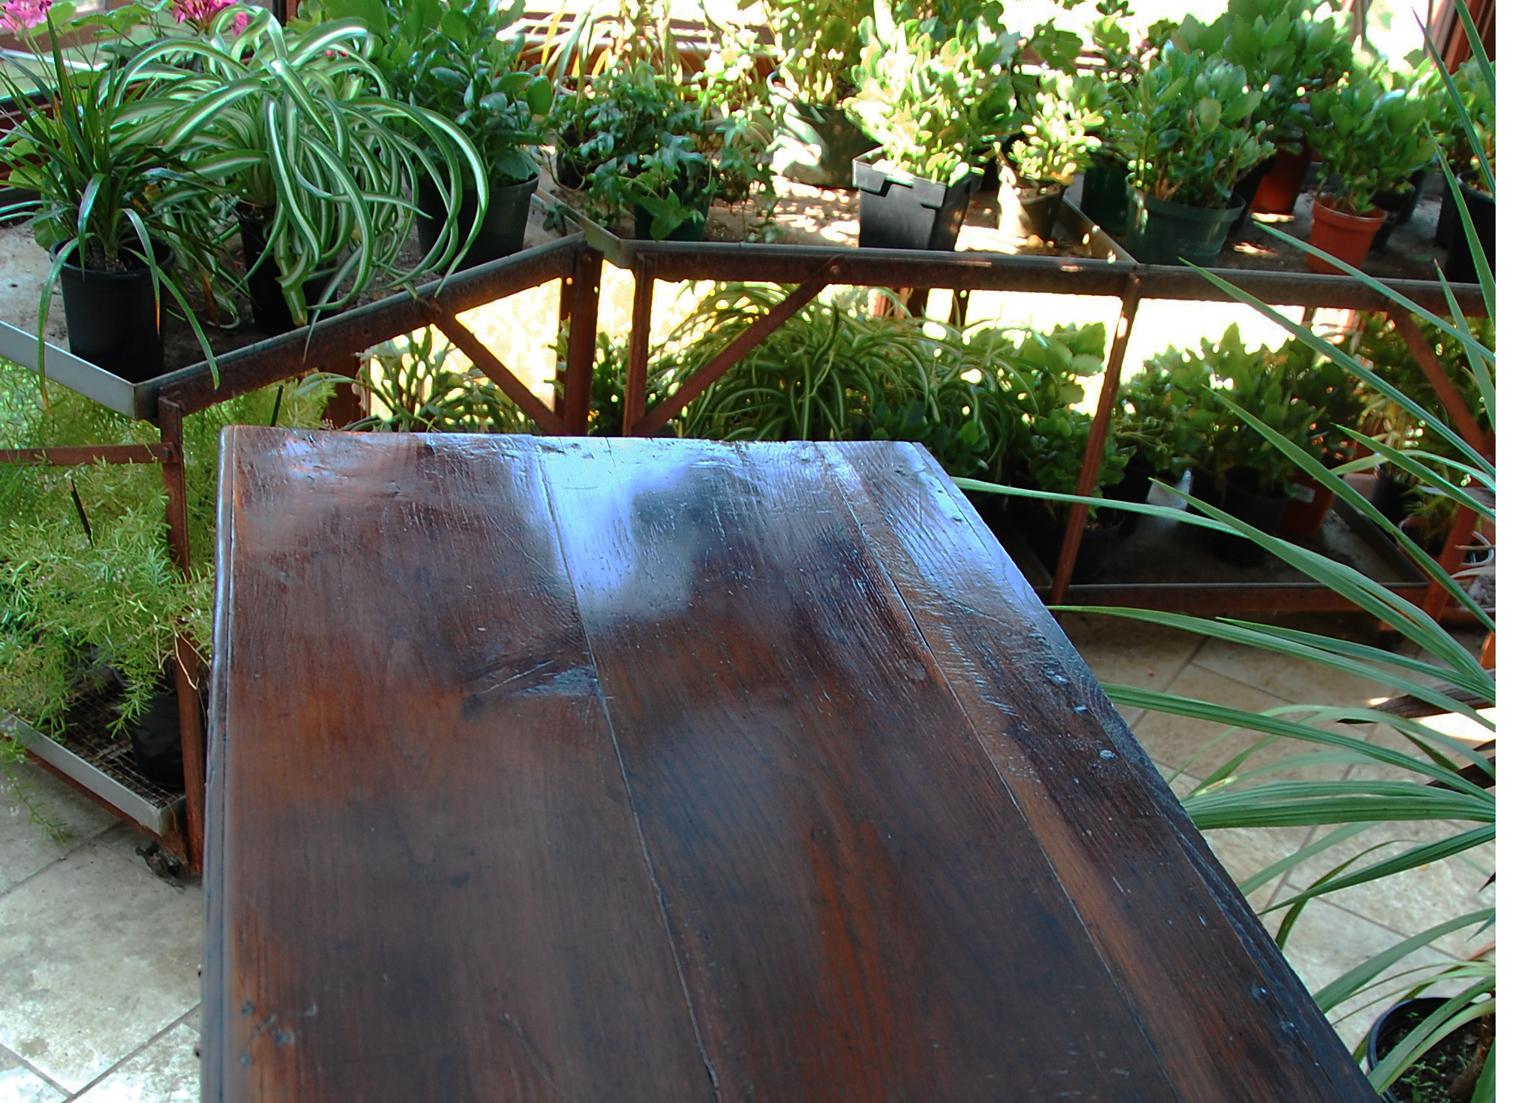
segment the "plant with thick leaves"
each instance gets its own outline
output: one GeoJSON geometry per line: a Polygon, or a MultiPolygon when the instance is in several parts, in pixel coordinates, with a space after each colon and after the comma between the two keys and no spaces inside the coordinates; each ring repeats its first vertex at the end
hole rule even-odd
{"type": "Polygon", "coordinates": [[[1309,143],[1322,159],[1326,185],[1321,198],[1346,215],[1366,216],[1375,208],[1374,196],[1398,191],[1412,173],[1435,159],[1435,145],[1427,127],[1429,112],[1427,102],[1403,89],[1388,90],[1375,76],[1357,67],[1336,87],[1320,90],[1312,95],[1309,143]]]}
{"type": "Polygon", "coordinates": [[[1153,198],[1203,208],[1225,208],[1237,179],[1274,151],[1269,124],[1254,119],[1263,97],[1260,89],[1251,87],[1245,69],[1223,59],[1197,56],[1170,44],[1164,47],[1159,58],[1136,83],[1132,99],[1117,119],[1113,143],[1129,162],[1131,184],[1153,198]]]}
{"type": "Polygon", "coordinates": [[[1037,93],[1027,101],[1020,138],[1011,143],[1007,151],[1021,181],[1037,189],[1053,185],[1066,186],[1075,178],[1090,154],[1100,146],[1100,140],[1096,135],[1104,121],[1097,81],[1089,77],[1049,74],[1041,79],[1037,93]]]}

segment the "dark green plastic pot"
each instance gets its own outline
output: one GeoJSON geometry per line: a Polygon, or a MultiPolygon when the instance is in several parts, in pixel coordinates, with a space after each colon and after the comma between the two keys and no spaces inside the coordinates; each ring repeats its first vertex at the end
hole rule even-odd
{"type": "MultiPolygon", "coordinates": [[[[164,373],[164,344],[154,278],[149,267],[140,265],[119,270],[99,270],[67,262],[60,267],[59,282],[62,291],[68,344],[72,353],[130,382],[142,382],[164,373]]],[[[170,250],[157,242],[155,249],[156,262],[164,269],[173,261],[170,250]]],[[[123,254],[125,263],[132,263],[131,258],[123,254]]]]}
{"type": "Polygon", "coordinates": [[[1166,201],[1134,191],[1131,224],[1126,236],[1125,246],[1142,263],[1177,264],[1184,260],[1203,265],[1212,264],[1219,256],[1230,228],[1243,212],[1243,200],[1233,197],[1225,208],[1211,209],[1166,201]]]}
{"type": "MultiPolygon", "coordinates": [[[[1469,213],[1474,230],[1482,246],[1491,271],[1495,264],[1495,201],[1493,197],[1468,183],[1468,179],[1476,179],[1474,170],[1458,179],[1458,185],[1469,213]]],[[[1447,278],[1453,282],[1476,283],[1478,277],[1467,237],[1462,231],[1460,216],[1453,199],[1447,199],[1452,209],[1453,231],[1445,273],[1447,278]]]]}
{"type": "Polygon", "coordinates": [[[1131,211],[1131,194],[1128,183],[1128,167],[1123,161],[1106,155],[1094,154],[1084,170],[1081,209],[1086,216],[1108,233],[1115,236],[1123,235],[1128,227],[1131,211]]]}
{"type": "Polygon", "coordinates": [[[854,160],[854,181],[859,193],[859,246],[866,248],[896,248],[947,251],[954,249],[972,195],[979,183],[980,174],[974,172],[958,182],[947,184],[897,171],[888,172],[862,157],[854,160]]]}
{"type": "MultiPolygon", "coordinates": [[[[682,223],[662,240],[678,242],[703,242],[706,236],[707,216],[702,216],[682,223]]],[[[637,206],[633,209],[635,228],[635,240],[653,240],[652,233],[653,217],[643,208],[637,206]]]]}

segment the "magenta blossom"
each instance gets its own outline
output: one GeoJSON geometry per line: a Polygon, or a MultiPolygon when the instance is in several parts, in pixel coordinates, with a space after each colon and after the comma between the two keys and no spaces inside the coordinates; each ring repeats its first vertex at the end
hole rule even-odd
{"type": "Polygon", "coordinates": [[[7,0],[0,9],[0,26],[13,33],[20,34],[44,22],[54,0],[7,0]]]}
{"type": "MultiPolygon", "coordinates": [[[[172,7],[172,12],[177,22],[188,23],[200,30],[210,29],[217,15],[227,8],[234,6],[236,0],[176,0],[172,7]]],[[[250,15],[242,11],[234,15],[233,26],[236,33],[243,31],[250,21],[250,15]]]]}

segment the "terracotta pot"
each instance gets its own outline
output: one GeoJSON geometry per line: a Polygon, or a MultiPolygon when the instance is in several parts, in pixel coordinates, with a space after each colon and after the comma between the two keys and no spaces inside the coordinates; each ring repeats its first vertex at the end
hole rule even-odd
{"type": "Polygon", "coordinates": [[[1292,213],[1301,190],[1302,183],[1310,163],[1311,152],[1304,145],[1299,153],[1280,152],[1276,155],[1268,171],[1259,181],[1250,204],[1250,211],[1254,213],[1287,215],[1292,213]]]}
{"type": "MultiPolygon", "coordinates": [[[[1357,268],[1363,264],[1374,238],[1384,221],[1384,212],[1378,209],[1366,216],[1347,214],[1330,206],[1327,199],[1320,197],[1313,203],[1313,222],[1309,241],[1312,245],[1357,268]]],[[[1331,274],[1345,274],[1338,267],[1308,254],[1306,260],[1308,267],[1317,272],[1331,274]]]]}

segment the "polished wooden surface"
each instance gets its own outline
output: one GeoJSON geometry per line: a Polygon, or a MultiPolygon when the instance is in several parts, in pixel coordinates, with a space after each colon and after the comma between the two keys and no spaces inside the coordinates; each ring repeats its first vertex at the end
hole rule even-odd
{"type": "Polygon", "coordinates": [[[701,442],[327,434],[236,428],[224,440],[211,744],[203,1062],[208,1100],[1372,1100],[1364,1079],[1076,655],[974,512],[925,452],[904,443],[728,445],[701,442]]]}

